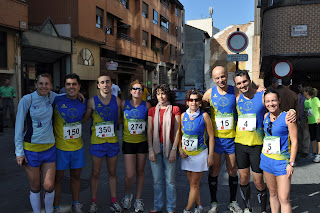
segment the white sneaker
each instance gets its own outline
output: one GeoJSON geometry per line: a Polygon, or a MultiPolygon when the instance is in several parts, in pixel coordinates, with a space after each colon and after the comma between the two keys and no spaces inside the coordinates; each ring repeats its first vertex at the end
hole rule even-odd
{"type": "Polygon", "coordinates": [[[74,205],[72,205],[72,211],[70,212],[75,213],[83,213],[82,209],[83,205],[81,203],[77,203],[74,205]]]}
{"type": "Polygon", "coordinates": [[[192,211],[191,210],[187,210],[185,209],[184,208],[183,213],[192,213],[192,211]]]}
{"type": "Polygon", "coordinates": [[[313,161],[316,163],[319,163],[320,161],[320,154],[317,154],[314,159],[313,161]]]}
{"type": "Polygon", "coordinates": [[[129,196],[125,196],[122,200],[121,202],[124,209],[130,209],[132,204],[131,204],[133,196],[131,193],[129,196]]]}
{"type": "Polygon", "coordinates": [[[90,208],[88,212],[89,213],[97,213],[98,211],[98,206],[96,202],[91,202],[90,208]]]}
{"type": "Polygon", "coordinates": [[[217,202],[212,202],[211,204],[210,211],[209,209],[208,213],[217,213],[218,211],[218,206],[217,202]]]}
{"type": "Polygon", "coordinates": [[[204,213],[204,210],[202,206],[197,206],[196,208],[195,206],[194,213],[204,213]]]}
{"type": "Polygon", "coordinates": [[[248,208],[245,208],[243,212],[244,213],[251,213],[253,211],[248,208]]]}
{"type": "Polygon", "coordinates": [[[61,213],[61,210],[58,208],[54,208],[52,213],[61,213]]]}
{"type": "Polygon", "coordinates": [[[228,208],[231,212],[236,213],[242,213],[243,212],[242,209],[241,209],[236,201],[232,201],[228,206],[228,208]]]}
{"type": "Polygon", "coordinates": [[[142,199],[136,199],[134,205],[135,212],[143,212],[144,210],[144,204],[142,199]]]}
{"type": "MultiPolygon", "coordinates": [[[[110,206],[111,211],[115,212],[116,213],[122,213],[123,211],[123,210],[118,202],[113,202],[115,203],[111,203],[110,206]]],[[[131,206],[131,203],[130,204],[131,206]]]]}

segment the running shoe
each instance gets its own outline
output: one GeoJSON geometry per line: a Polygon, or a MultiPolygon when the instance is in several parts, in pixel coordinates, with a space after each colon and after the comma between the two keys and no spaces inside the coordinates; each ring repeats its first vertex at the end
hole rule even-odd
{"type": "Polygon", "coordinates": [[[313,161],[316,163],[319,163],[320,161],[320,154],[317,154],[314,159],[313,161]]]}
{"type": "Polygon", "coordinates": [[[90,208],[88,212],[89,213],[97,213],[98,211],[98,206],[96,202],[91,202],[90,208]]]}
{"type": "Polygon", "coordinates": [[[83,205],[84,204],[78,203],[74,204],[76,205],[72,205],[72,211],[70,212],[75,213],[83,213],[82,209],[83,205]]]}
{"type": "Polygon", "coordinates": [[[247,208],[245,208],[243,212],[244,213],[251,213],[253,211],[251,209],[247,208]]]}
{"type": "Polygon", "coordinates": [[[60,209],[58,208],[54,208],[52,213],[61,213],[60,209]]]}
{"type": "Polygon", "coordinates": [[[110,206],[111,211],[115,212],[116,213],[122,213],[123,211],[123,210],[118,202],[113,202],[115,203],[111,203],[110,206]]]}
{"type": "Polygon", "coordinates": [[[142,199],[136,199],[134,205],[135,212],[143,212],[144,210],[144,204],[142,199]]]}
{"type": "Polygon", "coordinates": [[[185,209],[184,208],[183,213],[192,213],[192,211],[191,210],[187,210],[185,209]]]}
{"type": "Polygon", "coordinates": [[[204,213],[204,210],[202,206],[197,206],[196,208],[195,206],[194,213],[204,213]]]}
{"type": "Polygon", "coordinates": [[[131,204],[133,196],[133,194],[131,194],[128,196],[126,195],[122,200],[121,202],[124,209],[129,209],[131,208],[131,204]]]}
{"type": "Polygon", "coordinates": [[[228,208],[231,212],[236,213],[242,213],[243,212],[241,208],[240,208],[238,203],[236,201],[232,201],[228,206],[228,208]]]}
{"type": "Polygon", "coordinates": [[[210,211],[209,209],[208,213],[217,213],[218,211],[218,206],[217,202],[212,202],[211,204],[210,211]]]}

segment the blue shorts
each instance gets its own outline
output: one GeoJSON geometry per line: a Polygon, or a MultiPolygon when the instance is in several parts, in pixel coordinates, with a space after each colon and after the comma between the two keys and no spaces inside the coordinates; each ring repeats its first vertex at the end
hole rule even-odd
{"type": "Polygon", "coordinates": [[[32,167],[38,167],[43,163],[51,163],[56,161],[56,150],[55,146],[54,146],[49,149],[41,152],[37,152],[26,150],[24,150],[25,156],[28,162],[28,163],[25,164],[28,165],[32,167]]]}
{"type": "Polygon", "coordinates": [[[215,141],[214,152],[218,154],[226,153],[227,154],[234,154],[235,152],[235,145],[234,138],[220,138],[214,137],[215,141]]]}
{"type": "Polygon", "coordinates": [[[91,144],[89,150],[91,155],[93,155],[97,157],[102,158],[106,156],[106,157],[110,158],[115,156],[119,154],[120,150],[118,141],[117,143],[111,143],[105,142],[107,143],[99,144],[91,144]]]}
{"type": "Polygon", "coordinates": [[[70,168],[71,169],[76,169],[83,168],[85,165],[85,157],[84,148],[82,147],[81,149],[74,151],[65,151],[58,149],[56,149],[56,170],[65,170],[70,168]]]}
{"type": "Polygon", "coordinates": [[[287,173],[286,169],[288,162],[287,164],[287,160],[278,160],[272,159],[266,156],[262,153],[261,154],[260,167],[262,170],[271,174],[273,174],[276,176],[286,175],[287,173]]]}

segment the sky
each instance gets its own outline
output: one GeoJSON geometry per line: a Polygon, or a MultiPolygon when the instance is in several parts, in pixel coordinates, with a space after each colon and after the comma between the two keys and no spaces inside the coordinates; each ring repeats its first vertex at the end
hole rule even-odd
{"type": "Polygon", "coordinates": [[[209,7],[212,6],[213,8],[213,25],[220,30],[222,30],[228,26],[232,24],[234,25],[239,24],[244,24],[250,21],[254,21],[254,0],[178,0],[183,4],[185,11],[185,21],[189,20],[206,18],[210,17],[209,12],[209,7]]]}

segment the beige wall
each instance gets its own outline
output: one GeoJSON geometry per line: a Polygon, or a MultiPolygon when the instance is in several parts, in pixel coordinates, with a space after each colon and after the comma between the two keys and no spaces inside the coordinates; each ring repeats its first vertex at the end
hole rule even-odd
{"type": "Polygon", "coordinates": [[[205,19],[190,20],[189,19],[186,23],[191,26],[196,27],[194,28],[200,29],[207,32],[211,38],[213,35],[213,19],[211,18],[207,18],[205,19]]]}

